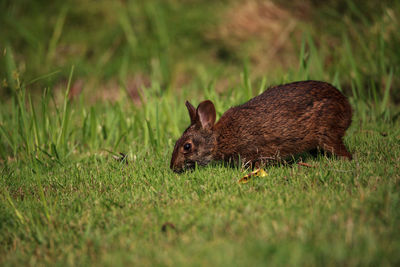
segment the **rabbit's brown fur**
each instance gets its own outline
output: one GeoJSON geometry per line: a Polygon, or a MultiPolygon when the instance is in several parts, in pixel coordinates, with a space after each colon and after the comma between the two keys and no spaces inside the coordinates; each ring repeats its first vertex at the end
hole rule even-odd
{"type": "Polygon", "coordinates": [[[344,145],[342,139],[351,123],[352,109],[346,98],[334,87],[328,83],[316,81],[303,81],[291,83],[270,88],[260,95],[239,106],[231,108],[224,113],[219,121],[215,124],[216,113],[213,103],[209,100],[203,101],[196,110],[190,103],[186,102],[191,120],[191,124],[185,131],[180,139],[176,142],[170,166],[176,172],[199,165],[205,165],[214,160],[231,161],[236,161],[240,158],[243,163],[259,163],[271,159],[285,158],[306,151],[320,149],[344,158],[351,159],[352,157],[344,145]]]}

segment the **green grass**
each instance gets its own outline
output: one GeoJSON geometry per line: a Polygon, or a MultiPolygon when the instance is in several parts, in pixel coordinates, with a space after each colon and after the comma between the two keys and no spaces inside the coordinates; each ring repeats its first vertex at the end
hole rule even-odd
{"type": "Polygon", "coordinates": [[[96,152],[81,159],[71,158],[59,164],[48,160],[47,165],[33,163],[9,162],[1,169],[1,244],[0,257],[3,264],[17,265],[24,264],[91,264],[95,265],[128,264],[193,265],[206,264],[227,265],[271,264],[288,265],[395,265],[399,263],[400,239],[399,223],[400,217],[399,172],[400,152],[399,125],[379,124],[364,124],[362,128],[353,125],[345,141],[356,157],[351,163],[325,158],[307,159],[315,168],[292,166],[278,166],[267,169],[268,177],[254,179],[246,185],[238,185],[237,180],[245,173],[239,169],[230,169],[220,165],[212,166],[181,175],[174,174],[167,168],[172,145],[165,143],[154,150],[132,145],[127,164],[115,160],[107,153],[96,152]],[[175,227],[162,232],[162,225],[171,222],[175,227]],[[383,130],[388,136],[381,136],[383,130]]]}
{"type": "MultiPolygon", "coordinates": [[[[43,31],[38,25],[50,27],[37,12],[18,21],[23,5],[3,4],[12,11],[4,18],[10,27],[0,37],[8,41],[0,61],[1,77],[7,85],[1,87],[0,122],[0,266],[39,265],[159,265],[163,266],[190,265],[244,266],[288,265],[324,266],[351,265],[395,266],[400,264],[400,110],[396,98],[399,83],[398,50],[392,40],[400,40],[400,36],[367,35],[379,16],[368,14],[347,2],[352,8],[343,13],[343,21],[336,20],[338,10],[324,6],[317,8],[327,21],[304,31],[298,47],[298,58],[288,70],[275,77],[266,72],[262,77],[253,75],[253,63],[245,59],[243,63],[197,61],[201,56],[217,48],[201,39],[199,24],[207,9],[211,16],[204,21],[213,21],[213,6],[204,5],[191,9],[187,16],[168,16],[181,14],[190,4],[170,0],[160,6],[155,0],[146,5],[127,4],[127,8],[110,7],[103,1],[85,17],[82,10],[58,3],[43,10],[56,16],[51,37],[42,37],[43,31]],[[303,79],[312,79],[330,81],[348,96],[354,111],[353,121],[344,141],[355,158],[351,162],[320,156],[301,155],[303,161],[311,164],[313,168],[293,164],[267,167],[267,177],[253,179],[248,183],[239,185],[236,181],[249,171],[239,166],[232,168],[219,163],[178,175],[168,168],[174,143],[190,121],[184,103],[187,98],[195,105],[206,98],[215,102],[218,118],[228,107],[242,103],[261,92],[268,86],[303,79]],[[118,78],[119,101],[93,103],[86,93],[70,99],[71,88],[77,79],[92,79],[94,88],[104,82],[107,76],[118,78]],[[92,58],[84,58],[58,66],[56,61],[59,43],[80,40],[87,47],[99,42],[92,58]],[[111,21],[117,20],[118,24],[102,21],[104,29],[86,36],[79,34],[74,38],[71,29],[74,25],[66,24],[70,15],[81,19],[85,30],[91,26],[92,13],[103,12],[108,8],[116,13],[109,14],[111,21]],[[134,104],[129,98],[124,82],[131,68],[150,72],[151,85],[140,90],[140,104],[134,104]],[[171,81],[178,68],[194,70],[194,79],[177,90],[171,81]],[[112,25],[118,25],[114,35],[124,34],[125,38],[114,52],[102,38],[115,30],[112,25]],[[173,40],[188,31],[185,27],[192,29],[189,45],[185,41],[174,45],[173,40]],[[343,41],[334,50],[328,41],[329,33],[343,41]],[[316,38],[319,28],[329,29],[333,27],[326,35],[316,38]],[[349,25],[360,30],[355,35],[345,31],[349,25]],[[229,81],[223,91],[217,86],[220,81],[229,81]],[[194,23],[172,29],[170,25],[181,25],[182,21],[194,23]],[[136,15],[140,18],[135,25],[131,21],[136,15]],[[333,57],[333,63],[327,65],[328,57],[333,57]],[[47,63],[43,72],[38,67],[47,63]],[[64,76],[66,83],[58,83],[64,76]],[[187,56],[187,61],[176,60],[187,56]],[[226,70],[233,72],[225,77],[226,70]],[[23,67],[27,61],[33,64],[23,67]],[[151,21],[153,27],[146,28],[151,21]]],[[[386,15],[396,11],[397,3],[382,7],[386,15]]],[[[35,4],[26,4],[34,10],[35,4]]]]}
{"type": "MultiPolygon", "coordinates": [[[[358,108],[368,104],[352,98],[356,113],[345,140],[355,159],[350,162],[321,157],[314,159],[306,156],[305,161],[316,168],[308,168],[295,165],[269,167],[267,177],[254,179],[248,184],[238,185],[237,181],[246,171],[217,164],[180,175],[169,171],[169,161],[174,142],[189,121],[183,103],[185,95],[176,97],[172,92],[162,92],[156,87],[143,92],[144,103],[141,108],[135,108],[128,101],[87,107],[81,101],[71,102],[67,100],[54,107],[50,90],[44,95],[40,105],[32,105],[26,98],[24,89],[17,90],[10,107],[1,109],[2,161],[1,175],[0,262],[7,265],[59,264],[64,265],[122,265],[126,264],[167,265],[247,265],[251,264],[262,265],[397,265],[400,260],[400,171],[400,123],[398,119],[381,117],[381,108],[358,108]],[[114,156],[123,151],[127,156],[127,161],[117,161],[114,156]],[[163,225],[168,222],[174,226],[162,231],[163,225]]],[[[249,92],[245,78],[243,84],[224,94],[216,94],[211,85],[202,93],[215,101],[219,115],[230,105],[246,100],[249,92]]],[[[388,106],[391,115],[399,109],[388,106]]]]}

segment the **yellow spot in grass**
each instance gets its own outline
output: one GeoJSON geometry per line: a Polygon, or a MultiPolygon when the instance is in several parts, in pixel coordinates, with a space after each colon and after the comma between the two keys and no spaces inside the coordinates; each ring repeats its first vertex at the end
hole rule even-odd
{"type": "Polygon", "coordinates": [[[248,183],[251,178],[254,177],[264,177],[268,175],[264,169],[257,169],[255,170],[238,180],[238,183],[241,184],[248,183]]]}

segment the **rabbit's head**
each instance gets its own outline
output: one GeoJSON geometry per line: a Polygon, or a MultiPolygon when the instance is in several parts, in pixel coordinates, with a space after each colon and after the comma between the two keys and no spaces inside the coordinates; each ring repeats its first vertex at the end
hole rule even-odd
{"type": "Polygon", "coordinates": [[[196,164],[202,166],[207,165],[213,158],[214,151],[216,146],[216,138],[213,130],[216,118],[216,113],[215,108],[212,102],[208,100],[202,102],[198,105],[197,109],[187,101],[185,103],[189,113],[191,124],[184,132],[175,145],[171,160],[170,167],[172,170],[179,173],[186,169],[194,168],[196,164]]]}

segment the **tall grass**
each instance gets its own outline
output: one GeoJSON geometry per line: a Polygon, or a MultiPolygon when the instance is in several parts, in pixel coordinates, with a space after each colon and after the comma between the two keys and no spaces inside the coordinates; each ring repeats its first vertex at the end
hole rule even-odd
{"type": "Polygon", "coordinates": [[[150,149],[160,151],[166,151],[171,144],[171,137],[179,135],[183,108],[173,111],[171,107],[179,107],[182,102],[182,98],[176,98],[171,91],[163,91],[158,84],[141,91],[141,107],[135,107],[126,95],[125,101],[90,106],[86,106],[83,99],[73,101],[69,98],[69,94],[74,68],[72,68],[67,86],[64,90],[62,101],[56,100],[55,92],[51,89],[45,89],[40,99],[33,100],[32,96],[28,94],[25,86],[16,79],[12,98],[9,107],[3,106],[0,112],[2,122],[0,126],[2,139],[0,150],[3,160],[9,158],[25,161],[35,161],[42,163],[50,160],[58,163],[88,151],[94,152],[126,150],[130,147],[142,150],[150,149]]]}
{"type": "MultiPolygon", "coordinates": [[[[114,103],[87,105],[84,99],[71,100],[68,95],[74,76],[73,66],[61,101],[56,99],[55,92],[50,88],[45,89],[40,99],[33,99],[20,79],[13,60],[12,50],[8,50],[7,55],[9,62],[9,75],[13,80],[13,94],[11,103],[0,110],[2,121],[0,128],[1,138],[0,154],[5,161],[10,155],[13,159],[35,161],[41,164],[46,161],[59,162],[88,151],[95,152],[104,151],[123,152],[146,149],[166,154],[187,123],[187,117],[183,101],[189,98],[195,105],[205,98],[214,101],[219,115],[230,106],[242,103],[263,91],[269,85],[276,84],[265,77],[255,84],[251,77],[251,72],[248,65],[244,65],[241,84],[229,88],[220,95],[215,89],[215,84],[211,81],[196,91],[196,95],[188,95],[189,90],[177,95],[172,88],[164,91],[156,81],[152,86],[140,90],[140,106],[134,106],[129,100],[125,90],[121,87],[121,92],[126,95],[125,100],[114,103]]],[[[389,67],[388,73],[383,75],[385,87],[382,91],[372,81],[368,83],[357,71],[358,67],[354,64],[354,78],[351,82],[351,100],[356,116],[365,122],[383,120],[388,122],[397,118],[399,113],[391,108],[390,93],[394,71],[389,67]]],[[[318,51],[309,35],[302,40],[299,62],[299,69],[288,74],[282,82],[306,79],[328,80],[323,65],[323,56],[318,51]]],[[[336,72],[331,81],[341,90],[341,76],[336,72]]],[[[347,58],[350,62],[355,61],[349,51],[347,58]]]]}

